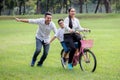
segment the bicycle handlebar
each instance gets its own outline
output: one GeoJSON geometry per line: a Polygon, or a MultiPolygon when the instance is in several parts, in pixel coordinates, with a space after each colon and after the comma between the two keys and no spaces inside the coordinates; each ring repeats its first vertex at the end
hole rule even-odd
{"type": "Polygon", "coordinates": [[[88,33],[91,33],[91,30],[87,30],[89,31],[84,31],[83,30],[82,35],[83,40],[85,38],[86,40],[86,35],[88,35],[88,33]]]}

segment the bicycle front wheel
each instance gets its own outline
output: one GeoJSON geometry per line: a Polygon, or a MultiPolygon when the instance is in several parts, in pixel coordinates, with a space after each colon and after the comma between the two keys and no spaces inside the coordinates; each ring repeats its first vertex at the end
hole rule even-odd
{"type": "Polygon", "coordinates": [[[93,52],[88,49],[84,49],[84,53],[82,54],[80,54],[79,61],[80,67],[82,71],[90,72],[94,72],[96,68],[97,63],[96,58],[93,52]]]}

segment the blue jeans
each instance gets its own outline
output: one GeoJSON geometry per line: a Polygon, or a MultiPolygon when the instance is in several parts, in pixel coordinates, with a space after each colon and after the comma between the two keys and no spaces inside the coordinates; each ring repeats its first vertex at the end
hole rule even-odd
{"type": "Polygon", "coordinates": [[[41,39],[36,38],[36,49],[33,56],[32,61],[34,61],[35,62],[37,58],[37,57],[41,51],[42,45],[43,47],[43,54],[40,59],[38,63],[38,65],[42,65],[48,54],[49,48],[50,48],[50,44],[45,44],[44,41],[39,40],[41,39]]]}
{"type": "Polygon", "coordinates": [[[61,44],[65,52],[68,53],[69,50],[68,47],[67,47],[65,42],[63,41],[62,40],[61,44]]]}

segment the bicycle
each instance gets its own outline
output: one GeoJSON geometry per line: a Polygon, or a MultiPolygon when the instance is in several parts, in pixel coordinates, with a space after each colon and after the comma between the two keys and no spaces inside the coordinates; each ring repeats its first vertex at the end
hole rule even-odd
{"type": "MultiPolygon", "coordinates": [[[[93,72],[95,71],[97,65],[97,61],[95,55],[94,54],[90,49],[92,48],[93,44],[93,40],[88,40],[86,39],[86,35],[84,32],[81,41],[80,39],[81,45],[81,47],[78,53],[76,55],[75,53],[72,61],[72,65],[75,66],[78,64],[79,64],[82,71],[93,72]]],[[[69,58],[69,52],[67,53],[64,52],[64,49],[62,49],[61,52],[61,63],[63,68],[66,68],[66,65],[68,65],[64,63],[63,62],[63,57],[65,57],[66,59],[66,63],[68,63],[67,62],[69,58]],[[66,57],[65,56],[66,54],[66,57]]]]}

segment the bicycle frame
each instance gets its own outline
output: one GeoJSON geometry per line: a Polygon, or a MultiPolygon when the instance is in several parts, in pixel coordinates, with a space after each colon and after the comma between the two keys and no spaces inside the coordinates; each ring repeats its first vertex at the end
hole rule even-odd
{"type": "Polygon", "coordinates": [[[81,46],[79,50],[81,51],[77,52],[77,54],[74,54],[73,61],[73,66],[77,65],[78,59],[78,57],[81,55],[79,54],[83,54],[84,56],[84,60],[86,60],[87,56],[85,56],[84,53],[83,49],[84,50],[85,49],[89,49],[93,47],[93,40],[87,40],[85,34],[84,35],[82,38],[82,40],[80,40],[81,44],[81,46]]]}

